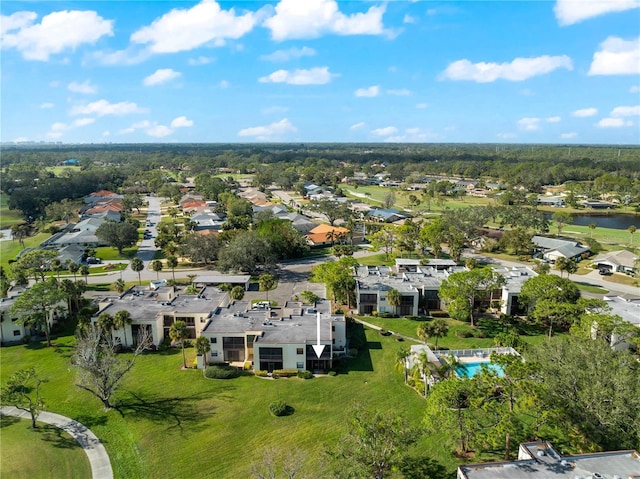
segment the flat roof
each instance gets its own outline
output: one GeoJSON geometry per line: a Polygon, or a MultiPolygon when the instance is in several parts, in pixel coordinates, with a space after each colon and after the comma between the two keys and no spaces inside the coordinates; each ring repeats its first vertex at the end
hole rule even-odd
{"type": "Polygon", "coordinates": [[[217,284],[226,283],[246,283],[250,282],[251,276],[249,275],[234,275],[216,274],[211,275],[200,275],[195,277],[194,282],[197,283],[217,284]]]}
{"type": "Polygon", "coordinates": [[[311,343],[317,340],[317,313],[320,312],[321,330],[321,341],[331,342],[331,323],[335,321],[344,321],[344,316],[330,315],[330,303],[326,301],[318,302],[315,307],[306,306],[301,309],[300,314],[280,318],[271,316],[271,310],[251,309],[248,301],[235,301],[228,306],[219,308],[215,311],[202,332],[210,334],[231,333],[243,334],[247,331],[255,331],[262,334],[256,341],[260,344],[290,344],[311,343]]]}
{"type": "Polygon", "coordinates": [[[603,478],[610,479],[616,476],[623,478],[633,477],[640,472],[640,455],[635,451],[620,451],[606,452],[569,456],[561,456],[548,442],[541,442],[524,443],[519,446],[531,457],[523,460],[459,466],[459,470],[465,479],[569,479],[594,477],[595,474],[601,474],[603,478]]]}

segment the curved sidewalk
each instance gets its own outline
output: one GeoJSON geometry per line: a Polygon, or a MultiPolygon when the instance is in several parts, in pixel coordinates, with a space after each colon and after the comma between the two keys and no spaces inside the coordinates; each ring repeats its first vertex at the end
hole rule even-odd
{"type": "MultiPolygon", "coordinates": [[[[103,445],[93,432],[81,423],[66,417],[53,413],[42,411],[38,416],[37,421],[52,425],[63,430],[72,436],[82,447],[87,455],[90,463],[93,479],[113,479],[113,472],[108,455],[103,445]]],[[[0,414],[10,416],[31,419],[29,413],[18,409],[12,406],[2,406],[0,409],[0,414]]]]}

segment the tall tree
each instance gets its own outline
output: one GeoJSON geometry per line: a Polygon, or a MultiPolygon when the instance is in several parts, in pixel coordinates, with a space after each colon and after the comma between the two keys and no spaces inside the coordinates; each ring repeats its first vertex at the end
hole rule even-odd
{"type": "Polygon", "coordinates": [[[627,230],[629,232],[630,236],[630,246],[633,247],[633,237],[637,229],[636,228],[634,225],[630,225],[627,230]]]}
{"type": "Polygon", "coordinates": [[[174,321],[169,330],[169,335],[172,340],[176,342],[180,342],[181,346],[183,361],[183,368],[186,369],[186,359],[185,355],[184,346],[185,340],[189,338],[189,333],[187,325],[184,321],[178,320],[179,321],[174,321]]]}
{"type": "Polygon", "coordinates": [[[50,348],[51,344],[50,333],[54,315],[63,310],[61,303],[64,304],[65,300],[65,294],[60,288],[55,278],[50,278],[44,281],[36,283],[16,298],[13,304],[10,308],[11,314],[21,315],[17,323],[27,325],[33,328],[41,330],[45,333],[47,344],[50,348]]]}
{"type": "Polygon", "coordinates": [[[138,231],[135,225],[128,222],[117,222],[107,221],[98,227],[95,233],[98,238],[105,243],[116,248],[121,255],[124,248],[134,245],[138,240],[138,231]]]}
{"type": "Polygon", "coordinates": [[[55,260],[58,255],[57,251],[37,249],[36,250],[30,251],[24,254],[16,261],[15,266],[26,272],[27,275],[32,275],[36,281],[44,281],[46,271],[50,269],[51,262],[55,260]]]}
{"type": "Polygon", "coordinates": [[[387,292],[387,301],[390,305],[394,307],[394,314],[398,316],[398,308],[401,304],[402,300],[402,298],[401,294],[397,289],[393,288],[387,292]]]}
{"type": "Polygon", "coordinates": [[[570,223],[573,217],[570,213],[563,211],[557,211],[552,215],[552,219],[556,224],[558,237],[561,233],[565,225],[570,223]]]}
{"type": "Polygon", "coordinates": [[[417,429],[409,425],[407,421],[390,411],[384,412],[368,409],[358,404],[350,415],[349,431],[328,454],[334,460],[334,467],[340,470],[339,476],[382,479],[387,476],[394,466],[400,465],[406,456],[408,448],[417,441],[419,434],[417,429]]]}
{"type": "Polygon", "coordinates": [[[211,345],[208,337],[200,335],[197,339],[195,343],[196,350],[198,354],[203,355],[204,361],[205,366],[208,364],[207,359],[207,355],[211,349],[211,345]]]}
{"type": "Polygon", "coordinates": [[[175,269],[178,265],[178,258],[174,255],[169,255],[166,260],[167,261],[167,265],[171,268],[172,272],[173,281],[175,282],[175,269]]]}
{"type": "Polygon", "coordinates": [[[403,347],[396,351],[396,359],[395,366],[397,370],[403,372],[405,385],[407,383],[408,377],[408,373],[407,360],[411,353],[408,347],[403,347]]]}
{"type": "Polygon", "coordinates": [[[161,260],[153,260],[151,266],[152,270],[157,273],[157,279],[159,279],[159,272],[161,272],[163,268],[163,264],[161,260]]]}
{"type": "Polygon", "coordinates": [[[113,318],[113,325],[114,329],[122,329],[124,337],[124,347],[127,347],[126,327],[132,323],[132,317],[128,310],[118,310],[115,314],[113,318]]]}
{"type": "Polygon", "coordinates": [[[268,292],[276,286],[278,280],[276,276],[270,273],[263,273],[258,278],[260,290],[266,292],[267,301],[269,301],[268,296],[268,292]]]}
{"type": "Polygon", "coordinates": [[[422,323],[418,328],[418,336],[426,342],[426,339],[431,338],[435,338],[435,349],[438,349],[438,339],[447,335],[449,330],[449,326],[444,319],[439,318],[431,321],[422,323]]]}
{"type": "Polygon", "coordinates": [[[34,367],[19,370],[8,379],[6,385],[0,391],[0,404],[12,405],[18,409],[28,412],[31,416],[32,428],[36,429],[37,425],[36,421],[39,414],[45,407],[44,402],[40,395],[40,385],[48,381],[39,377],[34,367]]]}
{"type": "Polygon", "coordinates": [[[146,328],[141,328],[133,354],[124,359],[116,354],[112,337],[104,337],[98,328],[90,327],[80,333],[75,345],[72,363],[79,371],[77,386],[82,389],[89,392],[96,397],[103,403],[105,410],[110,410],[113,406],[111,399],[124,376],[133,368],[137,356],[152,344],[152,337],[150,331],[146,328]]]}
{"type": "Polygon", "coordinates": [[[384,249],[385,255],[385,260],[388,260],[390,255],[393,251],[393,248],[396,242],[397,235],[396,234],[395,227],[387,225],[385,225],[378,231],[370,236],[370,240],[373,247],[377,250],[384,249]]]}
{"type": "Polygon", "coordinates": [[[139,281],[139,285],[141,285],[141,273],[144,269],[144,263],[140,258],[136,257],[134,257],[131,262],[130,264],[132,271],[136,272],[138,275],[139,281]]]}

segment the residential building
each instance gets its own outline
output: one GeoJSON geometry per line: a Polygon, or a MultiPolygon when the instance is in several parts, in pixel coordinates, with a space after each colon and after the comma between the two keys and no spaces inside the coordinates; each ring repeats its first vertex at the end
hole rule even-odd
{"type": "Polygon", "coordinates": [[[372,208],[367,215],[370,219],[375,220],[382,222],[390,223],[405,219],[410,216],[395,209],[390,209],[372,208]]]}
{"type": "Polygon", "coordinates": [[[346,238],[350,231],[346,228],[342,227],[332,226],[325,224],[320,224],[313,228],[306,236],[307,242],[312,246],[319,246],[332,245],[336,243],[344,243],[346,238]]]}
{"type": "Polygon", "coordinates": [[[21,342],[23,338],[28,332],[23,324],[19,324],[16,322],[20,319],[21,315],[12,314],[9,310],[18,295],[16,290],[12,292],[9,292],[9,297],[0,299],[0,345],[4,346],[5,345],[21,342]]]}
{"type": "MultiPolygon", "coordinates": [[[[605,295],[603,299],[611,309],[611,314],[617,315],[637,327],[640,327],[640,296],[622,295],[615,296],[613,295],[605,295]]],[[[611,347],[617,350],[626,349],[631,345],[618,335],[614,334],[611,338],[611,347]]]]}
{"type": "Polygon", "coordinates": [[[300,302],[287,302],[282,310],[281,316],[275,316],[276,312],[271,310],[269,306],[259,303],[251,307],[247,301],[238,301],[216,309],[212,314],[201,334],[209,339],[211,345],[210,362],[251,363],[254,370],[294,369],[316,371],[325,371],[331,368],[334,357],[346,354],[346,321],[344,315],[330,315],[330,302],[322,301],[311,307],[305,306],[300,302]],[[318,343],[325,346],[319,359],[313,347],[318,343]]]}
{"type": "Polygon", "coordinates": [[[580,242],[573,240],[567,240],[556,238],[545,237],[535,235],[531,240],[537,253],[547,260],[553,263],[557,258],[562,257],[567,259],[578,260],[582,259],[584,255],[590,254],[590,248],[581,244],[580,242]]]}
{"type": "Polygon", "coordinates": [[[638,255],[626,250],[618,250],[609,252],[596,256],[593,260],[593,264],[599,269],[604,269],[613,272],[621,272],[634,273],[638,270],[636,265],[639,258],[638,255]]]}
{"type": "Polygon", "coordinates": [[[96,322],[101,313],[107,313],[114,317],[118,311],[125,310],[131,315],[132,323],[120,329],[113,332],[114,339],[126,346],[134,344],[140,328],[150,328],[154,344],[158,345],[169,336],[170,327],[176,321],[180,320],[186,322],[189,333],[189,338],[197,338],[206,325],[213,311],[218,308],[227,306],[230,301],[229,294],[213,288],[205,288],[198,294],[175,294],[173,287],[162,287],[152,290],[141,287],[133,287],[118,298],[108,298],[99,304],[99,309],[91,321],[96,322]]]}
{"type": "Polygon", "coordinates": [[[514,461],[463,465],[458,467],[457,479],[600,479],[640,479],[640,454],[634,450],[615,451],[563,456],[548,442],[544,441],[521,443],[518,452],[518,458],[514,461]]]}
{"type": "Polygon", "coordinates": [[[537,199],[537,203],[544,206],[561,207],[565,207],[565,201],[564,197],[560,196],[539,196],[537,199]]]}
{"type": "Polygon", "coordinates": [[[103,246],[105,245],[95,234],[100,225],[107,221],[101,218],[90,218],[77,223],[71,230],[71,231],[60,236],[54,241],[50,245],[58,248],[70,245],[74,245],[86,247],[92,247],[103,246]]]}

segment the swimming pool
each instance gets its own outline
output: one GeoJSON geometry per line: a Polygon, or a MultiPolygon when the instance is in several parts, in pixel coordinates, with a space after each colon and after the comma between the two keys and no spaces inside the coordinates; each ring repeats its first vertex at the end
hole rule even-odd
{"type": "Polygon", "coordinates": [[[460,367],[456,368],[456,373],[461,377],[465,377],[470,378],[475,376],[480,373],[482,364],[486,364],[489,369],[497,372],[498,376],[504,376],[504,372],[501,366],[485,361],[483,362],[465,363],[466,368],[460,367]]]}

